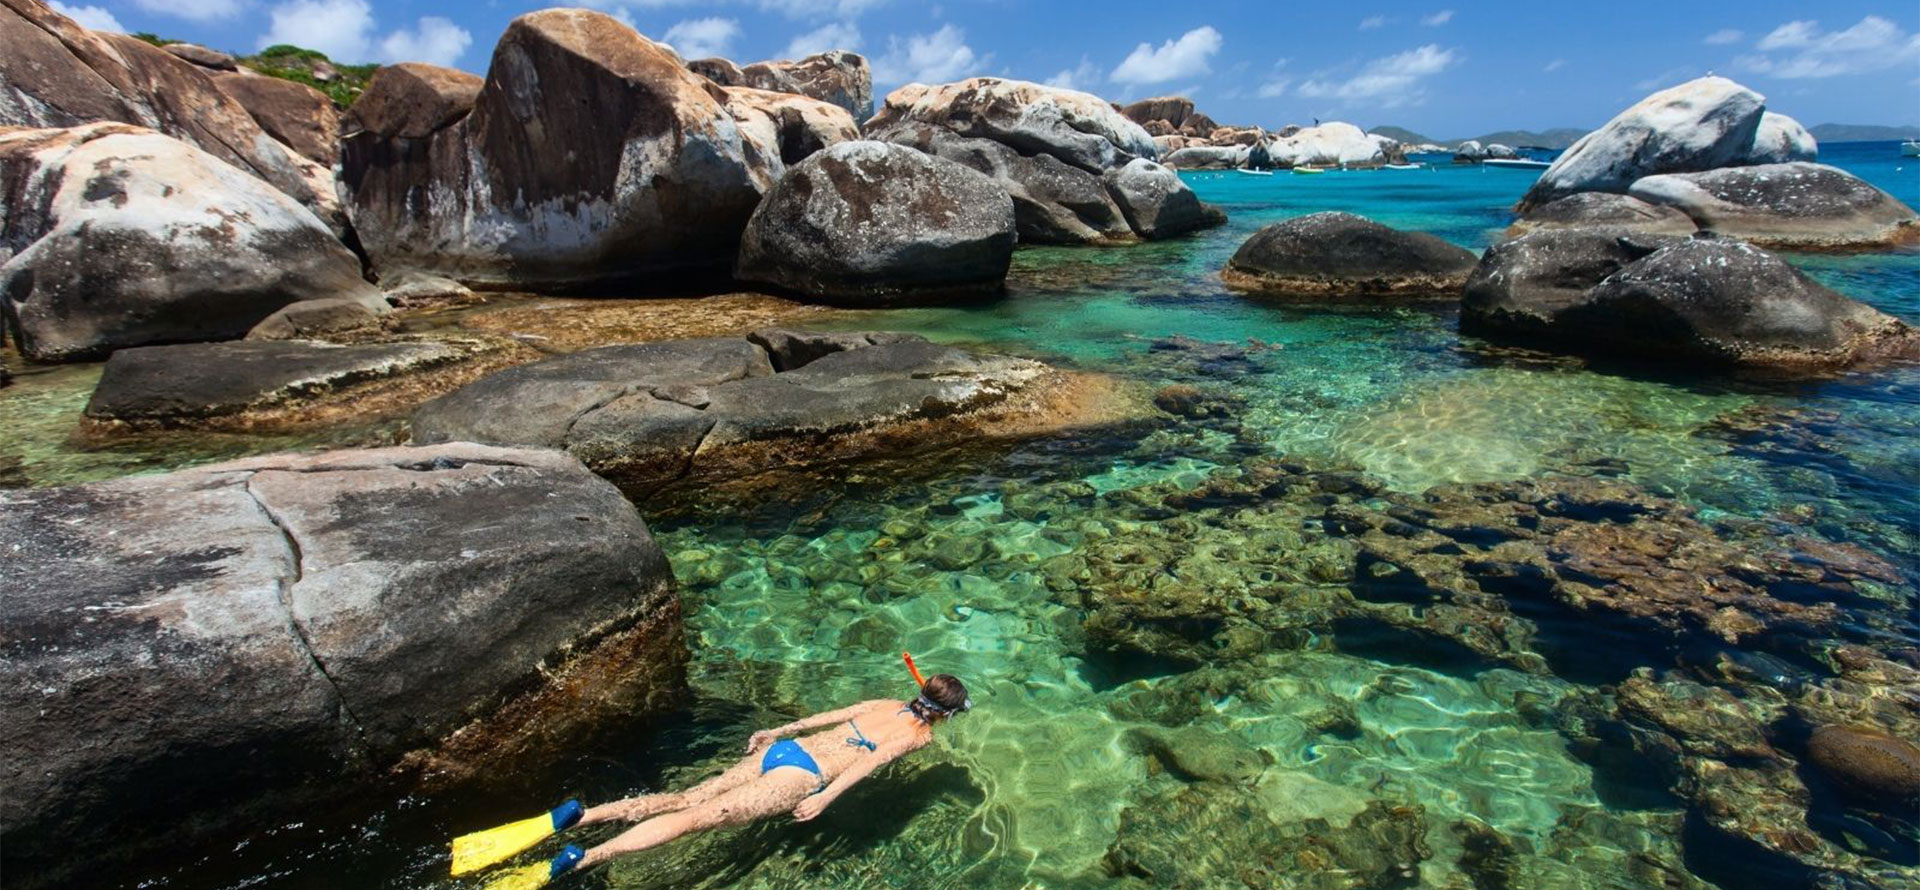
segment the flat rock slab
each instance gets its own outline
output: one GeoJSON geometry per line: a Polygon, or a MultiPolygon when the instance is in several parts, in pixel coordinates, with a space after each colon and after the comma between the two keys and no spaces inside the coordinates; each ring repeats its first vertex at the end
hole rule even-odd
{"type": "Polygon", "coordinates": [[[262,457],[155,476],[0,494],[0,646],[0,812],[7,871],[28,886],[87,886],[80,873],[118,857],[219,838],[224,832],[408,772],[421,755],[484,740],[497,757],[516,757],[530,732],[558,745],[571,721],[606,717],[601,701],[629,720],[663,709],[679,691],[685,652],[669,567],[639,516],[617,490],[562,453],[456,445],[262,457]],[[614,640],[613,670],[589,670],[614,640]],[[103,852],[103,858],[71,856],[76,845],[103,852]]]}
{"type": "Polygon", "coordinates": [[[564,448],[604,475],[626,483],[741,473],[778,466],[804,464],[857,452],[944,444],[937,435],[914,442],[881,442],[875,435],[929,422],[949,422],[945,436],[979,435],[976,426],[1017,414],[1041,420],[1047,409],[1036,400],[1047,384],[1064,376],[1035,361],[970,353],[909,335],[886,333],[833,334],[772,330],[741,338],[708,338],[600,348],[500,372],[423,406],[413,417],[413,435],[420,442],[475,441],[564,448]]]}
{"type": "Polygon", "coordinates": [[[470,358],[483,347],[476,342],[424,341],[341,345],[312,341],[260,341],[252,340],[133,348],[116,351],[109,360],[84,414],[94,420],[181,424],[244,413],[341,390],[357,384],[419,372],[470,358]]]}

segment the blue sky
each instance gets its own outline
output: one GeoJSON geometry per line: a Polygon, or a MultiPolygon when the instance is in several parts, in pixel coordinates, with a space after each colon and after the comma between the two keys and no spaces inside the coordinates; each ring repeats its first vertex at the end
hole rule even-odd
{"type": "MultiPolygon", "coordinates": [[[[1651,90],[1709,72],[1731,76],[1769,96],[1769,107],[1807,123],[1920,124],[1920,6],[1910,0],[1712,3],[1689,2],[1356,2],[1309,8],[1271,2],[1024,2],[1018,0],[930,3],[899,0],[591,0],[587,2],[694,56],[720,54],[744,62],[830,47],[853,48],[873,59],[879,93],[913,80],[941,81],[984,73],[1066,84],[1121,101],[1161,94],[1187,94],[1220,123],[1279,125],[1340,118],[1366,126],[1396,123],[1438,138],[1463,137],[1501,128],[1593,127],[1651,90]]],[[[512,17],[550,4],[504,0],[471,4],[439,0],[63,0],[55,5],[91,25],[152,32],[236,51],[289,41],[350,61],[426,60],[484,73],[494,40],[512,17]]]]}

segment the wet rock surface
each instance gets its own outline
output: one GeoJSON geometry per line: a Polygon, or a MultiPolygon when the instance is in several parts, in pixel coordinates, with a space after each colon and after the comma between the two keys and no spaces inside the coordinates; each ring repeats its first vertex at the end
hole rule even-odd
{"type": "Polygon", "coordinates": [[[0,189],[16,202],[0,233],[9,255],[0,271],[0,301],[19,334],[22,353],[40,362],[96,359],[116,348],[154,343],[238,338],[282,307],[304,300],[347,299],[384,313],[386,302],[361,276],[360,263],[318,218],[284,193],[201,150],[160,133],[117,124],[95,124],[68,129],[18,130],[0,135],[0,189]]]}
{"type": "Polygon", "coordinates": [[[711,338],[593,349],[499,373],[424,406],[413,416],[414,437],[423,442],[472,441],[565,448],[602,474],[626,484],[663,482],[685,477],[730,477],[857,454],[891,454],[1056,422],[1064,410],[1051,402],[1066,384],[1059,373],[1034,361],[972,354],[903,334],[825,335],[772,331],[749,338],[711,338]]]}
{"type": "MultiPolygon", "coordinates": [[[[1613,229],[1576,228],[1535,231],[1491,247],[1481,258],[1462,291],[1461,330],[1466,333],[1535,342],[1552,342],[1556,313],[1585,301],[1590,291],[1608,276],[1662,248],[1680,243],[1680,237],[1626,233],[1613,229]]],[[[1588,197],[1583,195],[1557,202],[1554,206],[1588,197]]]]}
{"type": "Polygon", "coordinates": [[[1003,288],[1016,237],[1013,201],[993,180],[967,167],[887,142],[845,142],[802,161],[771,191],[747,223],[735,275],[835,305],[868,306],[975,299],[997,295],[1003,288]]]}
{"type": "Polygon", "coordinates": [[[680,695],[685,654],[672,575],[639,516],[617,491],[563,454],[463,445],[275,456],[86,486],[7,492],[0,518],[0,592],[8,630],[0,639],[1,703],[12,717],[1,726],[6,868],[25,887],[71,881],[172,844],[207,841],[300,803],[318,805],[391,779],[442,781],[563,744],[570,729],[609,716],[657,716],[680,695]],[[72,857],[76,843],[98,855],[72,857]]]}
{"type": "Polygon", "coordinates": [[[1347,212],[1320,212],[1266,226],[1242,244],[1222,274],[1229,287],[1269,295],[1309,299],[1448,298],[1455,296],[1478,260],[1473,253],[1425,233],[1399,231],[1347,212]]]}
{"type": "Polygon", "coordinates": [[[1651,176],[1635,181],[1628,192],[1633,198],[1684,212],[1701,230],[1744,239],[1766,247],[1787,249],[1884,248],[1920,239],[1920,222],[1913,210],[1887,193],[1840,169],[1820,164],[1800,162],[1721,169],[1708,172],[1651,176]]]}
{"type": "Polygon", "coordinates": [[[119,350],[108,361],[85,413],[90,420],[162,425],[187,425],[337,394],[361,384],[420,373],[471,358],[489,346],[482,341],[425,341],[345,345],[299,340],[172,345],[119,350]]]}

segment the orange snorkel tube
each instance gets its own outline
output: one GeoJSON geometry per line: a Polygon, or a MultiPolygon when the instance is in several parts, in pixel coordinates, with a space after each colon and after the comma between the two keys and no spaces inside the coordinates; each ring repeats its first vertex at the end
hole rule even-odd
{"type": "Polygon", "coordinates": [[[918,669],[910,653],[903,651],[903,659],[911,674],[916,684],[916,688],[924,687],[926,682],[920,671],[918,669]]]}

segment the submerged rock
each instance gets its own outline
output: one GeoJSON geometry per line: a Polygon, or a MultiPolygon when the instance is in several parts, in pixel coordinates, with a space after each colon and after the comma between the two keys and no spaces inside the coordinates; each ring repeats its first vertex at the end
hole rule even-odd
{"type": "Polygon", "coordinates": [[[217,86],[208,69],[126,34],[90,31],[36,0],[0,1],[0,66],[0,125],[61,129],[99,122],[114,122],[153,129],[191,145],[266,182],[315,213],[337,234],[345,229],[331,170],[306,158],[265,133],[245,107],[217,86]]]}
{"type": "Polygon", "coordinates": [[[453,75],[424,78],[420,69],[373,81],[355,106],[373,103],[343,144],[342,179],[357,232],[381,274],[406,271],[436,274],[468,284],[538,289],[591,288],[679,273],[713,273],[732,260],[748,216],[783,169],[781,146],[767,140],[768,129],[742,126],[722,89],[686,69],[674,55],[609,16],[586,10],[549,9],[519,17],[504,32],[470,114],[457,114],[467,83],[453,75]]]}
{"type": "Polygon", "coordinates": [[[736,268],[737,278],[772,285],[835,305],[869,306],[996,296],[1003,288],[1016,237],[1013,201],[993,180],[965,166],[890,143],[860,141],[839,144],[796,165],[767,196],[748,222],[736,268]]]}
{"type": "Polygon", "coordinates": [[[1844,171],[1826,165],[1798,162],[1720,169],[1707,172],[1650,176],[1634,182],[1628,192],[1635,199],[1681,211],[1701,229],[1779,249],[1842,248],[1875,248],[1920,241],[1920,220],[1913,210],[1889,194],[1844,171]]]}
{"type": "Polygon", "coordinates": [[[1362,812],[1339,824],[1321,817],[1286,824],[1268,815],[1265,800],[1255,791],[1217,785],[1209,787],[1184,786],[1146,799],[1122,810],[1118,834],[1102,862],[1107,875],[1129,886],[1188,888],[1293,886],[1315,890],[1350,890],[1416,885],[1420,863],[1432,855],[1424,840],[1428,827],[1423,807],[1373,800],[1362,812]]]}
{"type": "Polygon", "coordinates": [[[1399,231],[1350,213],[1322,212],[1294,218],[1262,228],[1238,249],[1222,275],[1228,286],[1257,293],[1306,298],[1450,298],[1462,285],[1478,260],[1473,253],[1429,234],[1399,231]]]}
{"type": "Polygon", "coordinates": [[[1874,804],[1891,805],[1893,813],[1903,806],[1910,808],[1920,801],[1920,748],[1910,739],[1898,738],[1876,728],[1853,726],[1825,726],[1815,731],[1808,740],[1807,753],[1809,761],[1852,798],[1874,804]]]}
{"type": "Polygon", "coordinates": [[[503,371],[423,406],[413,417],[414,437],[423,442],[472,441],[565,448],[601,473],[625,484],[640,485],[690,478],[721,479],[837,458],[903,452],[1078,423],[1113,408],[1068,377],[1034,361],[970,354],[907,335],[882,334],[804,338],[790,332],[763,332],[751,339],[713,338],[599,348],[503,371]]]}
{"type": "Polygon", "coordinates": [[[686,653],[670,570],[640,517],[618,491],[563,454],[462,445],[277,456],[75,487],[8,491],[0,519],[0,606],[8,631],[0,641],[0,773],[8,790],[0,805],[9,882],[25,887],[83,884],[131,858],[213,841],[297,807],[328,805],[391,779],[440,781],[546,758],[584,725],[657,717],[682,694],[686,653]]]}
{"type": "Polygon", "coordinates": [[[1601,192],[1582,192],[1547,203],[1532,210],[1510,227],[1509,232],[1516,235],[1541,230],[1613,228],[1653,234],[1690,235],[1698,229],[1688,215],[1673,207],[1654,204],[1626,195],[1601,192]]]}
{"type": "Polygon", "coordinates": [[[0,267],[0,298],[19,335],[22,353],[38,361],[95,359],[117,348],[154,343],[238,338],[281,308],[300,301],[334,298],[359,302],[376,314],[387,310],[381,294],[361,277],[360,263],[316,216],[284,193],[191,145],[152,131],[116,124],[95,124],[63,130],[17,130],[0,135],[0,192],[15,202],[0,235],[9,256],[0,267]]]}

